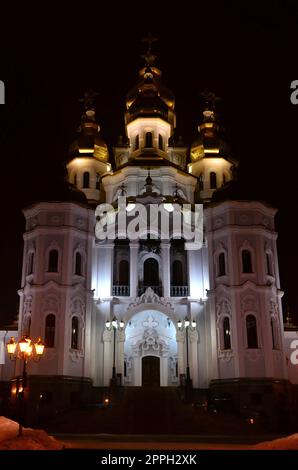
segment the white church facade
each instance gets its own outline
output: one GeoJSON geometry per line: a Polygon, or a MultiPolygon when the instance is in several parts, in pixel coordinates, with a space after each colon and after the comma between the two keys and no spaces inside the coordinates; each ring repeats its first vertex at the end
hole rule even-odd
{"type": "MultiPolygon", "coordinates": [[[[72,402],[94,400],[111,385],[140,387],[152,384],[163,387],[179,387],[189,378],[197,396],[228,397],[237,407],[273,407],[280,394],[286,394],[290,383],[298,382],[296,369],[289,378],[288,351],[285,347],[280,283],[274,219],[276,210],[263,202],[225,196],[225,188],[232,188],[237,162],[230,157],[228,146],[221,139],[211,95],[207,99],[197,138],[190,149],[175,139],[176,118],[174,96],[162,83],[160,70],[154,65],[149,53],[146,65],[139,73],[137,85],[127,94],[125,116],[126,135],[113,150],[114,160],[101,136],[96,117],[92,94],[87,94],[78,138],[70,147],[64,200],[46,200],[25,208],[23,212],[26,220],[18,332],[1,332],[2,337],[29,335],[33,338],[41,337],[46,345],[42,360],[28,364],[28,381],[29,399],[36,402],[43,393],[52,407],[64,409],[72,402]],[[133,210],[136,202],[165,204],[171,213],[171,204],[203,204],[204,236],[202,246],[195,250],[185,250],[185,240],[172,237],[161,239],[157,233],[153,238],[98,240],[95,235],[96,207],[103,202],[116,207],[119,194],[126,199],[127,211],[133,210]]],[[[8,381],[15,373],[6,357],[1,379],[8,381]]]]}

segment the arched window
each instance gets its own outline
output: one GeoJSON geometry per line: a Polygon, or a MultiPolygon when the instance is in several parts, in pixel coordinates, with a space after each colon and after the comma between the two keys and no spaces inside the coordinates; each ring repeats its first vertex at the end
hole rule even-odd
{"type": "Polygon", "coordinates": [[[28,261],[28,275],[33,274],[34,270],[34,252],[30,252],[29,254],[28,261]]]}
{"type": "Polygon", "coordinates": [[[242,254],[242,272],[245,273],[251,273],[253,272],[252,267],[252,261],[251,252],[248,250],[243,250],[241,256],[242,254]]]}
{"type": "Polygon", "coordinates": [[[218,257],[218,277],[226,275],[226,270],[225,253],[223,252],[221,252],[218,257]]]}
{"type": "Polygon", "coordinates": [[[119,277],[118,275],[119,281],[119,285],[121,285],[125,286],[129,285],[129,262],[126,260],[121,260],[119,263],[119,277]]]}
{"type": "Polygon", "coordinates": [[[89,172],[84,172],[83,175],[83,188],[89,188],[90,182],[90,176],[89,172]]]}
{"type": "Polygon", "coordinates": [[[225,185],[226,181],[226,176],[223,172],[222,179],[222,185],[225,185]]]}
{"type": "Polygon", "coordinates": [[[54,249],[53,249],[49,251],[48,266],[48,271],[51,272],[58,272],[58,259],[59,255],[58,250],[54,249]]]}
{"type": "Polygon", "coordinates": [[[72,317],[71,332],[71,348],[74,349],[78,349],[79,343],[79,321],[77,316],[73,316],[75,317],[72,317]]]}
{"type": "Polygon", "coordinates": [[[75,259],[75,274],[78,275],[82,275],[82,257],[80,253],[78,252],[76,252],[75,259]]]}
{"type": "Polygon", "coordinates": [[[164,147],[163,138],[161,134],[159,134],[158,137],[158,145],[160,150],[164,150],[164,147]]]}
{"type": "Polygon", "coordinates": [[[152,148],[153,144],[153,139],[152,132],[148,132],[146,133],[145,142],[145,147],[148,148],[152,148]]]}
{"type": "Polygon", "coordinates": [[[279,349],[278,344],[277,328],[276,321],[275,319],[271,318],[270,322],[271,326],[272,342],[272,348],[275,349],[279,349]]]}
{"type": "Polygon", "coordinates": [[[149,258],[145,260],[144,265],[144,285],[147,286],[158,286],[159,284],[159,265],[157,260],[153,258],[149,258]]]}
{"type": "Polygon", "coordinates": [[[250,349],[254,349],[258,348],[258,344],[257,327],[256,318],[254,315],[250,314],[246,316],[246,322],[247,342],[247,347],[250,349]]]}
{"type": "Polygon", "coordinates": [[[135,137],[134,144],[134,150],[138,150],[139,148],[139,135],[138,133],[135,137]]]}
{"type": "Polygon", "coordinates": [[[266,271],[267,275],[271,276],[273,275],[272,264],[272,260],[271,255],[270,253],[266,253],[266,271]]]}
{"type": "Polygon", "coordinates": [[[100,188],[100,174],[98,173],[96,173],[96,189],[99,190],[100,188]]]}
{"type": "Polygon", "coordinates": [[[183,265],[181,261],[179,260],[175,260],[172,265],[172,285],[175,286],[182,286],[184,285],[183,278],[183,265]]]}
{"type": "Polygon", "coordinates": [[[217,187],[217,176],[215,172],[211,172],[210,175],[210,189],[216,189],[217,187]]]}
{"type": "Polygon", "coordinates": [[[56,319],[54,314],[48,314],[46,318],[45,327],[45,347],[52,348],[55,346],[55,327],[56,319]]]}
{"type": "Polygon", "coordinates": [[[225,350],[230,349],[231,349],[231,339],[230,322],[229,317],[224,317],[223,322],[223,326],[222,324],[223,330],[223,345],[225,350]]]}
{"type": "Polygon", "coordinates": [[[75,172],[74,176],[74,180],[72,181],[74,181],[74,185],[77,185],[77,175],[75,172]]]}

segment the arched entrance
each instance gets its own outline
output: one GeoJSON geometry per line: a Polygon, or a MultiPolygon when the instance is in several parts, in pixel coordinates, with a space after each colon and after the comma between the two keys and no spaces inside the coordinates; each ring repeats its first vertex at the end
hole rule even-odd
{"type": "Polygon", "coordinates": [[[142,357],[142,386],[145,387],[151,387],[160,386],[160,358],[156,356],[151,356],[150,355],[142,357]]]}
{"type": "Polygon", "coordinates": [[[172,321],[163,313],[159,311],[147,309],[134,315],[128,322],[126,326],[125,333],[124,355],[125,363],[124,386],[178,386],[178,381],[177,364],[178,360],[176,334],[176,329],[172,321]]]}

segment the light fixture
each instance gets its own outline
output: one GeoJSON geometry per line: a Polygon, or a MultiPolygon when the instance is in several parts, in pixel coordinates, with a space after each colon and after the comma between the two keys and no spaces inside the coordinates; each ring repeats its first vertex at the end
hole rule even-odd
{"type": "Polygon", "coordinates": [[[19,346],[21,354],[22,353],[27,353],[28,349],[30,346],[30,341],[28,341],[25,337],[24,335],[19,342],[19,346]]]}
{"type": "Polygon", "coordinates": [[[184,325],[186,328],[189,327],[190,323],[189,319],[186,317],[184,321],[184,325]]]}
{"type": "Polygon", "coordinates": [[[17,344],[14,339],[14,337],[11,337],[10,341],[7,344],[7,349],[9,356],[14,355],[17,345],[17,344]]]}
{"type": "Polygon", "coordinates": [[[178,328],[182,328],[182,321],[180,320],[177,322],[178,328]]]}
{"type": "Polygon", "coordinates": [[[122,320],[120,320],[119,323],[120,328],[123,328],[124,326],[124,321],[122,320]]]}
{"type": "Polygon", "coordinates": [[[106,321],[106,328],[108,328],[109,329],[111,325],[111,322],[110,321],[106,321]]]}
{"type": "Polygon", "coordinates": [[[40,337],[39,337],[37,341],[34,346],[35,346],[35,349],[37,356],[41,357],[44,351],[45,346],[40,337]]]}
{"type": "Polygon", "coordinates": [[[196,328],[196,321],[194,320],[192,320],[191,324],[192,328],[196,328]]]}
{"type": "Polygon", "coordinates": [[[116,318],[115,316],[112,320],[112,325],[115,329],[116,328],[118,327],[118,323],[116,318]]]}

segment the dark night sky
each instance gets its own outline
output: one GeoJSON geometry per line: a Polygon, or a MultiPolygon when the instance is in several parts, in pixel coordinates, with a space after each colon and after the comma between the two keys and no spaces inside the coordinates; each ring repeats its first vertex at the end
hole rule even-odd
{"type": "Polygon", "coordinates": [[[150,2],[129,6],[122,2],[120,7],[115,1],[109,10],[102,2],[82,2],[79,8],[40,2],[38,8],[27,2],[13,6],[15,10],[1,11],[0,52],[0,78],[6,84],[6,104],[0,107],[0,146],[2,195],[0,313],[0,325],[11,321],[17,314],[17,290],[20,286],[23,221],[21,208],[40,198],[44,188],[54,186],[59,178],[63,177],[63,162],[67,156],[67,148],[74,136],[81,114],[81,105],[78,100],[86,89],[91,87],[100,93],[97,102],[97,109],[103,135],[110,147],[123,132],[124,95],[135,82],[137,72],[142,64],[140,57],[146,46],[139,40],[150,31],[161,38],[153,48],[157,55],[157,65],[162,69],[164,83],[175,92],[178,128],[186,143],[192,143],[201,114],[200,92],[207,87],[223,98],[219,105],[219,111],[226,137],[231,144],[232,155],[240,161],[240,181],[252,188],[252,198],[257,189],[259,196],[279,209],[277,222],[281,280],[286,302],[294,313],[298,313],[298,297],[296,293],[297,240],[296,229],[297,202],[298,108],[290,103],[290,83],[298,77],[298,4],[294,1],[270,1],[207,2],[198,0],[194,5],[184,1],[183,7],[162,1],[163,8],[150,2]]]}

